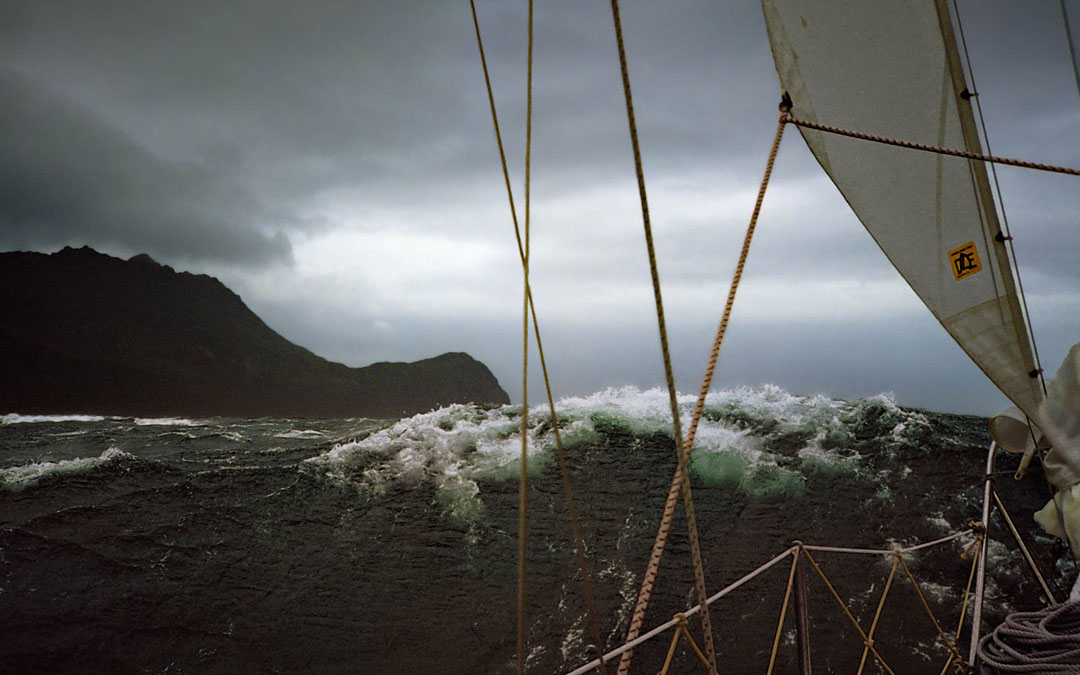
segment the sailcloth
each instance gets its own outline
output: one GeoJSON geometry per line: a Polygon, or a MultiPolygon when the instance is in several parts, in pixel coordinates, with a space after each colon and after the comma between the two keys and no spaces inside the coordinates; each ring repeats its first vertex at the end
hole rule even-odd
{"type": "MultiPolygon", "coordinates": [[[[995,239],[1001,230],[983,163],[878,144],[799,127],[806,143],[874,239],[906,281],[963,349],[1008,398],[1033,418],[1042,399],[1032,347],[1005,244],[995,239]]],[[[821,2],[816,0],[761,0],[780,84],[793,100],[792,116],[829,125],[933,145],[981,152],[947,6],[940,0],[857,0],[821,2]]]]}

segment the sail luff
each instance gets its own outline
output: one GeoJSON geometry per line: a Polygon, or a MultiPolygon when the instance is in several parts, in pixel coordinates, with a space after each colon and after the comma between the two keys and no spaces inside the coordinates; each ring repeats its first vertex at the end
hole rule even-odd
{"type": "MultiPolygon", "coordinates": [[[[1029,331],[1025,308],[1021,302],[1016,281],[1016,273],[1005,242],[985,163],[981,161],[969,160],[981,203],[985,227],[994,243],[993,248],[999,267],[1002,271],[1001,278],[1014,330],[1025,368],[1031,380],[1030,387],[1034,404],[1032,408],[1020,405],[1029,418],[1033,418],[1043,398],[1043,391],[1039,377],[1040,371],[1032,337],[1029,331]]],[[[952,78],[957,108],[967,149],[978,154],[983,152],[973,109],[969,92],[947,0],[935,0],[947,61],[952,78]]],[[[993,380],[993,375],[986,373],[993,380]]]]}
{"type": "MultiPolygon", "coordinates": [[[[997,238],[1001,230],[986,168],[981,162],[871,143],[800,127],[800,132],[812,153],[897,271],[976,365],[1010,400],[1032,416],[1043,398],[1038,379],[1029,375],[1037,367],[1009,251],[997,238]]],[[[793,99],[793,114],[800,119],[935,146],[981,150],[974,114],[964,94],[965,79],[946,1],[906,0],[819,3],[802,0],[761,0],[780,84],[793,99]]]]}

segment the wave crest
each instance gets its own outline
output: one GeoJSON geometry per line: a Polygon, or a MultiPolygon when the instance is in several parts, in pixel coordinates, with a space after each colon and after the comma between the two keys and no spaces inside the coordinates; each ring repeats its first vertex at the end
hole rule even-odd
{"type": "Polygon", "coordinates": [[[134,456],[112,446],[103,452],[99,457],[79,458],[54,462],[36,462],[18,466],[0,469],[0,488],[14,492],[21,491],[33,486],[44,480],[54,477],[89,473],[109,464],[113,464],[126,459],[134,459],[134,456]]]}
{"type": "MultiPolygon", "coordinates": [[[[887,448],[918,443],[930,427],[924,415],[900,408],[889,394],[847,403],[820,395],[798,396],[771,385],[756,389],[747,388],[710,392],[695,442],[690,473],[707,484],[731,484],[753,497],[799,494],[804,488],[804,473],[812,471],[859,472],[861,447],[887,448]]],[[[329,451],[305,461],[305,469],[325,478],[357,486],[363,493],[377,497],[397,482],[433,484],[436,501],[450,514],[470,519],[481,511],[483,483],[516,479],[519,472],[521,408],[512,404],[490,409],[464,404],[457,404],[397,421],[360,439],[334,445],[329,451]]],[[[566,397],[555,403],[563,442],[566,447],[597,441],[611,427],[640,436],[672,433],[667,391],[620,386],[582,397],[566,397]]],[[[527,436],[530,476],[536,477],[550,464],[554,438],[547,405],[530,409],[527,436]]],[[[678,401],[684,429],[688,426],[696,397],[680,394],[678,401]]]]}

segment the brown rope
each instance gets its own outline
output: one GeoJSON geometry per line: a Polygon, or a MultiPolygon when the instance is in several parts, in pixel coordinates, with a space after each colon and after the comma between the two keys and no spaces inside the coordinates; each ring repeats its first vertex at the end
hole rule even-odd
{"type": "MultiPolygon", "coordinates": [[[[684,445],[669,347],[654,245],[652,236],[644,174],[634,112],[618,4],[618,0],[611,0],[611,5],[632,147],[642,212],[644,231],[650,266],[663,360],[673,422],[673,433],[677,458],[677,474],[682,474],[681,484],[694,569],[695,585],[701,609],[701,619],[706,651],[712,675],[716,675],[716,662],[704,574],[690,484],[685,474],[688,453],[684,445]]],[[[648,569],[638,599],[638,608],[631,623],[627,641],[634,639],[640,630],[652,585],[655,579],[655,571],[650,577],[648,569]]],[[[628,671],[633,651],[628,649],[621,657],[618,673],[625,675],[628,671]]]]}
{"type": "Polygon", "coordinates": [[[1025,559],[1043,591],[1047,595],[1048,604],[1055,605],[1058,603],[1019,532],[1011,518],[1005,506],[998,495],[996,490],[992,489],[991,493],[1000,513],[1018,544],[1025,559]]]}
{"type": "Polygon", "coordinates": [[[527,65],[527,101],[525,167],[525,224],[523,270],[523,334],[521,430],[521,444],[519,468],[518,560],[517,637],[517,675],[524,675],[527,655],[526,642],[526,573],[527,551],[527,516],[528,412],[528,371],[529,315],[530,203],[531,118],[532,106],[533,3],[529,0],[528,14],[527,65]]]}
{"type": "MultiPolygon", "coordinates": [[[[711,386],[720,349],[724,339],[738,288],[743,272],[754,232],[785,126],[780,122],[768,158],[766,168],[735,271],[725,307],[716,335],[683,447],[687,449],[687,454],[691,453],[698,426],[703,413],[706,398],[711,386]]],[[[636,638],[641,628],[672,524],[678,497],[684,478],[684,465],[680,463],[672,477],[656,537],[653,545],[628,635],[627,642],[636,638]]]]}
{"type": "MultiPolygon", "coordinates": [[[[583,580],[587,610],[597,651],[603,652],[603,643],[600,633],[598,617],[592,587],[592,577],[574,500],[572,486],[554,403],[546,361],[531,287],[527,285],[526,290],[549,407],[552,427],[562,478],[564,493],[574,538],[576,553],[583,580]]],[[[526,249],[522,243],[500,130],[474,2],[470,0],[476,34],[499,154],[506,185],[515,236],[522,265],[526,263],[526,249]]],[[[606,672],[602,661],[600,667],[602,673],[606,672]]]]}
{"type": "Polygon", "coordinates": [[[785,115],[782,122],[829,133],[860,139],[888,145],[983,161],[1005,165],[1076,176],[1080,176],[1080,169],[1051,165],[995,156],[907,141],[850,130],[809,121],[785,115]]]}
{"type": "MultiPolygon", "coordinates": [[[[980,554],[980,548],[983,542],[983,535],[981,530],[977,530],[973,541],[964,551],[961,556],[964,560],[970,554],[972,562],[970,568],[969,577],[965,588],[956,630],[953,637],[955,641],[959,641],[961,635],[968,606],[971,596],[972,585],[974,580],[980,554]]],[[[952,652],[938,675],[945,675],[955,658],[952,652]]]]}
{"type": "Polygon", "coordinates": [[[968,668],[967,662],[963,659],[955,642],[942,628],[931,609],[917,581],[909,568],[904,561],[901,555],[899,561],[901,566],[907,575],[925,611],[935,628],[940,638],[950,652],[954,660],[959,664],[961,668],[968,668]]]}
{"type": "Polygon", "coordinates": [[[769,182],[785,127],[785,120],[781,118],[768,158],[765,171],[732,280],[720,323],[717,330],[686,438],[685,446],[692,449],[698,426],[703,413],[706,399],[711,386],[720,350],[726,333],[737,291],[740,283],[767,187],[769,182]]]}
{"type": "Polygon", "coordinates": [[[863,630],[847,606],[824,573],[809,551],[804,547],[802,547],[802,552],[815,570],[826,586],[833,598],[859,634],[864,644],[871,652],[882,667],[891,675],[895,675],[895,672],[891,669],[878,652],[872,641],[863,630]]]}
{"type": "Polygon", "coordinates": [[[888,595],[902,554],[897,552],[894,558],[891,568],[878,604],[869,630],[867,634],[867,643],[864,647],[858,669],[855,675],[862,675],[866,664],[869,653],[870,646],[874,643],[873,638],[879,622],[888,595]]]}
{"type": "Polygon", "coordinates": [[[765,675],[772,675],[774,668],[779,647],[780,640],[788,606],[794,585],[795,576],[799,561],[799,557],[798,550],[796,549],[790,571],[779,618],[773,641],[768,668],[765,675]]]}

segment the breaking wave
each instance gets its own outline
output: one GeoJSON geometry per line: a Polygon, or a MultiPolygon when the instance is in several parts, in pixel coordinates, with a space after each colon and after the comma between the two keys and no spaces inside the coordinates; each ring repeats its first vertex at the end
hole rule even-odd
{"type": "MultiPolygon", "coordinates": [[[[804,489],[804,473],[815,471],[859,473],[862,448],[885,449],[916,445],[930,434],[929,422],[922,413],[900,408],[889,394],[848,402],[821,396],[797,396],[775,386],[716,391],[708,394],[691,461],[691,475],[706,484],[733,484],[751,497],[798,494],[804,489]]],[[[459,404],[400,420],[363,438],[336,444],[329,450],[306,461],[306,467],[329,479],[355,484],[368,494],[379,495],[395,482],[429,482],[435,486],[437,501],[451,514],[470,518],[482,508],[482,484],[515,478],[519,472],[521,441],[521,407],[509,405],[491,409],[459,404]]],[[[620,386],[582,397],[566,397],[555,404],[564,446],[570,447],[595,440],[609,427],[638,436],[673,436],[667,391],[620,386]]],[[[555,439],[547,405],[529,410],[527,430],[528,470],[534,477],[552,462],[555,439]]],[[[678,398],[683,429],[689,425],[696,397],[682,394],[678,398]]]]}
{"type": "Polygon", "coordinates": [[[0,424],[39,423],[82,422],[100,422],[105,420],[106,418],[102,416],[90,415],[22,415],[13,413],[0,416],[0,424]]]}
{"type": "Polygon", "coordinates": [[[98,457],[78,458],[53,462],[34,462],[23,465],[0,469],[0,488],[14,492],[21,491],[33,486],[46,479],[59,476],[88,473],[108,464],[115,463],[124,459],[133,459],[133,456],[114,447],[106,450],[98,457]]]}
{"type": "Polygon", "coordinates": [[[204,422],[182,418],[135,418],[134,423],[139,426],[203,426],[204,422]]]}

